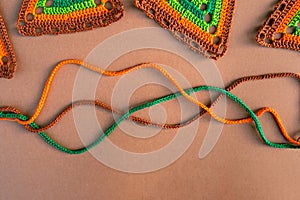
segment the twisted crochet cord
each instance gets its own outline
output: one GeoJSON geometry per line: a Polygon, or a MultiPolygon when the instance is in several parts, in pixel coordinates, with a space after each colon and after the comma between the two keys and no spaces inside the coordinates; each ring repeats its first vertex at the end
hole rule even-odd
{"type": "MultiPolygon", "coordinates": [[[[39,134],[48,144],[61,151],[70,154],[80,154],[85,152],[93,148],[103,141],[107,137],[111,134],[120,123],[126,119],[132,114],[138,111],[158,104],[168,100],[176,97],[176,94],[171,94],[162,99],[158,99],[150,101],[138,106],[131,109],[121,117],[101,135],[98,139],[88,146],[75,150],[70,149],[58,143],[52,139],[44,132],[40,132],[39,134]]],[[[221,93],[225,95],[238,104],[252,117],[257,129],[259,134],[261,138],[265,144],[271,147],[278,148],[290,148],[299,149],[300,146],[295,146],[291,144],[287,143],[274,143],[268,140],[265,136],[261,125],[255,113],[241,100],[237,97],[224,89],[211,86],[200,86],[197,91],[213,91],[221,93]]],[[[10,108],[6,108],[4,112],[0,112],[0,118],[9,119],[17,119],[25,121],[29,119],[26,116],[21,114],[21,112],[16,109],[10,108]],[[4,113],[8,111],[12,113],[4,113]]],[[[40,127],[34,122],[29,125],[34,129],[38,129],[40,127]]],[[[190,94],[196,91],[195,89],[191,89],[184,91],[190,94]]]]}
{"type": "MultiPolygon", "coordinates": [[[[122,115],[123,113],[102,102],[98,100],[94,101],[90,100],[83,100],[74,103],[68,106],[59,114],[55,118],[52,122],[42,128],[36,129],[33,128],[28,125],[24,125],[25,129],[31,132],[36,133],[48,130],[60,121],[63,117],[65,115],[73,109],[80,106],[85,105],[91,105],[103,108],[104,109],[113,112],[117,114],[122,115]]],[[[280,78],[293,78],[300,81],[300,75],[293,73],[275,73],[271,74],[267,74],[252,76],[248,76],[240,78],[236,80],[226,88],[227,91],[231,91],[241,84],[251,81],[280,78]]],[[[189,120],[181,123],[173,124],[162,124],[154,123],[148,120],[143,119],[139,117],[134,116],[130,116],[129,119],[133,121],[147,126],[147,125],[156,126],[165,129],[174,129],[186,126],[203,116],[207,111],[203,110],[189,120]]],[[[291,143],[296,145],[300,145],[298,141],[291,138],[287,132],[279,116],[275,110],[271,108],[263,108],[256,112],[256,115],[259,117],[266,113],[270,113],[273,117],[283,136],[291,143]]],[[[224,95],[220,95],[211,105],[210,108],[216,105],[220,99],[224,95]]],[[[157,99],[163,99],[167,97],[164,96],[157,99]]],[[[254,119],[249,118],[249,123],[254,119]]],[[[197,87],[194,88],[194,90],[197,91],[197,87]]],[[[9,110],[12,108],[8,107],[7,109],[9,110]]],[[[6,108],[2,108],[4,112],[6,108]]],[[[6,120],[11,120],[10,118],[6,120]]]]}
{"type": "MultiPolygon", "coordinates": [[[[34,115],[30,118],[14,114],[21,114],[18,110],[10,107],[2,108],[3,113],[0,116],[1,120],[5,120],[16,121],[26,127],[25,128],[34,132],[40,131],[40,127],[35,124],[34,121],[39,115],[43,108],[49,93],[53,79],[60,69],[67,64],[74,64],[82,66],[95,72],[97,72],[107,76],[119,76],[144,68],[152,68],[157,70],[170,80],[179,90],[179,92],[155,100],[132,109],[123,115],[104,135],[108,136],[122,121],[128,118],[144,124],[150,125],[153,123],[130,115],[134,113],[134,112],[175,98],[181,95],[185,97],[190,101],[198,105],[205,110],[200,113],[201,114],[186,122],[186,125],[205,113],[203,112],[207,112],[218,121],[229,124],[237,124],[246,123],[254,121],[256,124],[261,137],[265,143],[271,146],[281,148],[293,148],[292,145],[299,145],[299,142],[290,137],[286,131],[281,121],[279,116],[273,108],[264,108],[260,110],[255,114],[251,109],[251,113],[248,107],[240,100],[229,92],[240,84],[247,81],[254,80],[258,80],[274,78],[291,77],[299,79],[299,75],[292,73],[269,74],[256,76],[245,77],[237,80],[228,87],[226,88],[228,91],[218,88],[210,86],[202,86],[184,90],[182,88],[170,74],[158,65],[152,63],[142,64],[118,71],[106,71],[78,60],[66,60],[59,63],[52,72],[47,81],[39,104],[34,115]],[[190,96],[191,93],[201,91],[204,90],[210,90],[217,91],[224,95],[224,94],[234,100],[250,114],[251,118],[232,120],[223,119],[214,114],[208,107],[190,96]],[[258,120],[256,123],[257,116],[260,116],[267,112],[271,113],[274,118],[284,137],[291,143],[290,146],[285,146],[288,144],[280,144],[270,143],[265,137],[263,131],[259,129],[260,125],[258,120]],[[254,113],[255,117],[252,117],[254,113]]],[[[102,102],[97,101],[94,103],[107,109],[113,109],[102,102]]],[[[91,102],[83,101],[78,103],[78,105],[87,104],[91,104],[91,102]]],[[[221,96],[211,105],[213,106],[222,97],[221,96]]],[[[163,128],[171,128],[163,125],[153,124],[157,126],[163,126],[163,128]]],[[[48,126],[50,127],[59,121],[57,120],[48,126]]],[[[60,119],[67,111],[59,115],[60,119]]],[[[45,127],[44,131],[49,127],[45,127]]],[[[104,138],[99,141],[100,143],[104,138]]]]}

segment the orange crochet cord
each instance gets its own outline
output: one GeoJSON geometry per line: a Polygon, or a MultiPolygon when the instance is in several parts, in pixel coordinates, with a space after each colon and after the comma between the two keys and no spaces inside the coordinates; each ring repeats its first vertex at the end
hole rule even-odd
{"type": "Polygon", "coordinates": [[[222,123],[227,124],[238,124],[247,123],[252,120],[246,119],[230,120],[222,118],[218,116],[209,108],[204,104],[195,99],[185,92],[183,88],[179,84],[165,69],[158,65],[153,63],[146,63],[131,67],[118,71],[107,71],[102,69],[86,63],[80,60],[72,59],[62,61],[58,64],[56,66],[51,73],[46,83],[41,97],[37,108],[35,112],[31,118],[25,121],[17,119],[16,120],[18,123],[23,125],[30,124],[36,120],[40,114],[45,104],[47,98],[54,78],[58,71],[64,66],[68,64],[72,64],[79,65],[85,68],[103,75],[112,77],[115,76],[121,76],[140,69],[147,68],[151,68],[155,69],[165,76],[172,83],[177,87],[179,91],[186,99],[202,108],[208,113],[216,120],[222,123]]]}
{"type": "MultiPolygon", "coordinates": [[[[64,66],[68,64],[74,64],[82,66],[87,69],[108,76],[119,76],[124,75],[137,70],[145,68],[152,68],[157,70],[163,74],[167,78],[177,87],[182,95],[191,102],[201,107],[207,112],[215,119],[220,122],[227,124],[240,124],[252,122],[251,118],[232,120],[224,119],[218,116],[214,113],[205,105],[197,100],[193,98],[183,90],[183,89],[178,83],[165,69],[160,66],[156,64],[150,63],[146,63],[131,67],[123,70],[117,71],[107,71],[88,64],[80,60],[70,59],[72,60],[65,60],[61,62],[54,68],[49,77],[45,85],[40,101],[36,110],[33,116],[29,120],[23,121],[16,119],[17,122],[23,125],[27,125],[33,122],[40,114],[45,104],[47,98],[54,78],[58,71],[64,66]]],[[[276,116],[277,122],[281,122],[280,118],[274,110],[270,108],[267,108],[268,112],[270,112],[276,116]]],[[[288,135],[285,130],[285,138],[288,135]]],[[[280,123],[282,128],[284,126],[280,123]]]]}
{"type": "MultiPolygon", "coordinates": [[[[282,135],[286,140],[292,144],[299,146],[300,146],[300,142],[291,137],[286,130],[281,119],[279,115],[274,109],[269,107],[266,107],[261,109],[255,113],[258,118],[266,113],[270,113],[274,119],[277,125],[280,130],[282,135]]],[[[247,120],[252,121],[253,121],[252,118],[247,118],[247,120]]]]}

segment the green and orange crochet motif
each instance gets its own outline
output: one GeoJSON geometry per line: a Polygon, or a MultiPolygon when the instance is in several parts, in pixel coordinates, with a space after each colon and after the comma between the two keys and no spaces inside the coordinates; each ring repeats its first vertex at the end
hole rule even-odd
{"type": "Polygon", "coordinates": [[[230,31],[232,22],[235,0],[135,0],[136,6],[144,11],[148,16],[156,21],[163,27],[172,31],[176,38],[184,42],[187,46],[196,51],[201,53],[210,58],[217,59],[223,56],[227,50],[230,31]]]}
{"type": "Polygon", "coordinates": [[[21,7],[17,24],[19,32],[26,36],[37,36],[45,34],[59,34],[76,32],[90,30],[94,28],[107,26],[114,22],[118,21],[124,14],[123,4],[118,0],[24,0],[21,7]]]}
{"type": "Polygon", "coordinates": [[[271,15],[266,21],[264,25],[259,32],[257,36],[257,42],[263,46],[279,48],[283,48],[300,51],[300,0],[280,0],[276,6],[274,11],[271,15]]]}

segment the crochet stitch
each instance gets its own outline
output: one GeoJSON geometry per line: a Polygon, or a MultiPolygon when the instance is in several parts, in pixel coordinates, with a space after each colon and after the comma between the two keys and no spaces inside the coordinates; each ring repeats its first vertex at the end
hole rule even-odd
{"type": "Polygon", "coordinates": [[[158,22],[162,27],[172,31],[176,38],[184,42],[187,46],[196,51],[203,54],[208,57],[216,60],[224,55],[228,47],[228,42],[232,21],[233,14],[234,10],[235,0],[135,0],[136,6],[141,9],[151,18],[158,22]]]}
{"type": "Polygon", "coordinates": [[[14,74],[16,70],[16,59],[8,34],[4,21],[1,15],[0,16],[0,37],[1,35],[0,42],[0,78],[4,78],[9,79],[13,78],[14,74]]]}
{"type": "Polygon", "coordinates": [[[39,36],[45,34],[61,34],[77,32],[89,30],[100,27],[104,27],[107,26],[123,17],[124,13],[124,8],[122,3],[118,0],[42,0],[24,0],[21,7],[17,23],[18,30],[22,35],[29,36],[39,36]]]}
{"type": "Polygon", "coordinates": [[[280,0],[276,6],[273,13],[271,15],[266,21],[263,26],[258,33],[256,39],[258,43],[266,47],[283,48],[300,51],[300,0],[280,0]]]}

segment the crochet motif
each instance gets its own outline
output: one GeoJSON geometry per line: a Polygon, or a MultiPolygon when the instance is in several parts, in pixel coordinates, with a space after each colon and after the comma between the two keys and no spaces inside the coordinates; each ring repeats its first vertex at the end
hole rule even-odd
{"type": "Polygon", "coordinates": [[[45,34],[62,34],[90,30],[94,28],[103,27],[107,26],[114,22],[118,21],[124,14],[124,8],[122,3],[118,0],[24,0],[21,7],[17,23],[17,26],[20,33],[26,36],[39,36],[45,34]]]}
{"type": "Polygon", "coordinates": [[[9,79],[13,78],[14,74],[14,73],[16,70],[16,58],[8,35],[4,21],[1,15],[0,16],[0,37],[1,35],[0,42],[0,78],[4,78],[9,79]]]}
{"type": "Polygon", "coordinates": [[[163,27],[172,31],[176,38],[183,42],[192,49],[203,54],[208,57],[216,60],[224,55],[227,49],[229,36],[232,22],[235,0],[135,0],[136,6],[144,11],[148,16],[156,21],[163,27]]]}
{"type": "Polygon", "coordinates": [[[256,39],[258,43],[262,45],[268,47],[283,48],[300,51],[300,0],[281,0],[276,6],[274,11],[271,15],[266,21],[264,25],[258,33],[256,39]]]}

